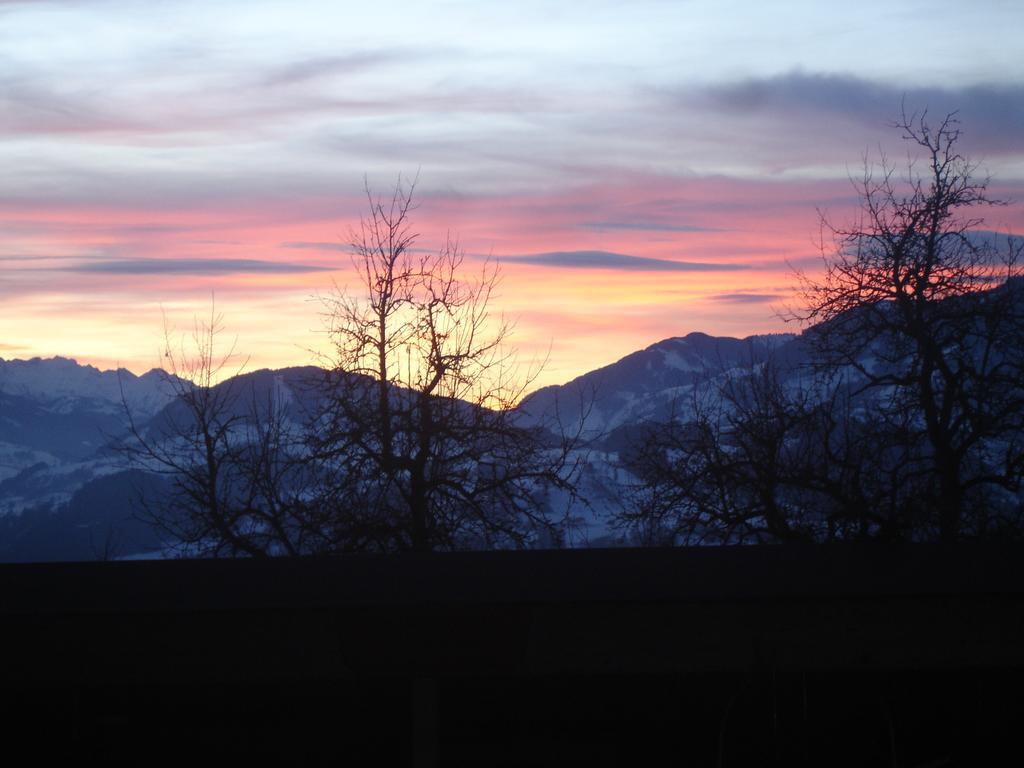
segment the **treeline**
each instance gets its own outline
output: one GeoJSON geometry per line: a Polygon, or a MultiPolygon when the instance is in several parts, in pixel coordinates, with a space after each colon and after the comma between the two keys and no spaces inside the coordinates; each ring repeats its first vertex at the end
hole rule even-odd
{"type": "MultiPolygon", "coordinates": [[[[923,115],[903,115],[896,125],[918,154],[902,175],[885,161],[866,166],[858,183],[861,213],[852,225],[836,225],[823,216],[823,275],[799,275],[804,309],[792,315],[809,326],[800,339],[810,364],[766,359],[747,368],[713,372],[677,403],[673,417],[636,431],[642,437],[617,456],[625,475],[612,521],[628,542],[669,544],[852,540],[955,540],[967,537],[1018,537],[1024,530],[1024,296],[1019,243],[983,232],[983,210],[996,204],[976,166],[959,152],[960,128],[953,114],[933,127],[923,115]]],[[[382,551],[563,545],[581,503],[580,469],[587,462],[586,405],[572,409],[580,418],[565,424],[556,409],[528,428],[515,406],[538,372],[521,373],[506,343],[511,327],[487,311],[498,273],[488,264],[475,279],[463,279],[463,252],[451,240],[435,253],[414,247],[412,186],[400,182],[389,199],[367,193],[369,212],[351,238],[359,291],[335,291],[323,303],[333,350],[298,411],[293,387],[246,395],[230,383],[217,385],[231,356],[215,353],[220,322],[215,313],[197,327],[188,355],[168,342],[167,354],[178,395],[177,407],[157,432],[135,426],[123,449],[143,468],[168,474],[175,491],[145,502],[147,516],[190,553],[252,556],[362,550],[382,551]]]]}

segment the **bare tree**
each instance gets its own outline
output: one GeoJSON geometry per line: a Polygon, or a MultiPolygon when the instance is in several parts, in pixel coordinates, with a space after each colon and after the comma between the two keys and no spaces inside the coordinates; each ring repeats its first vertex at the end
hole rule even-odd
{"type": "Polygon", "coordinates": [[[617,521],[622,527],[642,533],[642,537],[658,536],[666,543],[756,543],[816,540],[827,527],[821,505],[808,498],[817,493],[807,469],[814,468],[814,478],[820,475],[820,465],[810,457],[817,452],[809,427],[814,423],[813,389],[787,390],[783,380],[785,372],[770,359],[731,369],[706,373],[705,380],[692,386],[687,403],[675,406],[668,421],[650,425],[642,441],[626,462],[635,481],[617,521]]]}
{"type": "Polygon", "coordinates": [[[1024,344],[1024,306],[1019,259],[1022,247],[1009,238],[1000,249],[993,234],[983,232],[983,209],[1004,204],[988,195],[988,178],[978,176],[978,166],[959,152],[960,128],[954,113],[932,126],[925,115],[903,115],[896,124],[915,152],[902,179],[884,156],[878,166],[868,165],[857,185],[861,202],[860,217],[850,225],[836,226],[823,216],[823,231],[832,235],[832,246],[822,244],[827,268],[822,279],[801,276],[807,310],[798,317],[817,324],[810,334],[822,370],[846,370],[860,381],[860,392],[871,393],[875,416],[890,436],[899,439],[904,462],[902,473],[917,480],[926,507],[935,513],[922,533],[946,540],[1017,526],[1019,503],[1015,498],[1024,468],[1024,344]]]}
{"type": "Polygon", "coordinates": [[[552,491],[569,495],[574,492],[569,439],[517,425],[514,407],[538,371],[521,375],[507,344],[512,325],[488,311],[499,278],[495,266],[486,262],[474,278],[462,277],[468,266],[457,241],[449,237],[437,251],[419,250],[412,222],[414,184],[404,185],[400,178],[391,196],[381,199],[367,189],[369,212],[351,234],[353,265],[361,281],[358,291],[338,290],[323,300],[331,346],[322,407],[313,424],[310,451],[323,484],[319,503],[329,509],[339,543],[348,548],[431,550],[441,548],[559,544],[564,521],[548,498],[552,491]]]}
{"type": "Polygon", "coordinates": [[[616,524],[643,543],[765,543],[868,539],[911,539],[920,506],[920,482],[909,472],[903,444],[880,423],[864,414],[861,401],[842,379],[795,368],[770,358],[751,365],[708,374],[706,380],[693,386],[686,401],[664,422],[648,425],[642,438],[624,460],[631,477],[616,524]]]}
{"type": "Polygon", "coordinates": [[[520,375],[506,342],[512,325],[487,311],[499,277],[493,264],[485,263],[475,279],[463,279],[464,254],[450,237],[436,253],[417,250],[411,222],[413,188],[399,182],[389,201],[369,196],[370,212],[352,236],[353,260],[362,285],[355,293],[337,290],[323,300],[332,352],[319,380],[301,382],[308,411],[297,412],[275,386],[258,388],[256,375],[232,370],[233,348],[222,354],[216,347],[224,325],[211,304],[209,320],[197,321],[189,341],[181,342],[165,327],[165,363],[174,400],[152,423],[138,424],[129,409],[130,435],[123,448],[139,468],[166,476],[172,491],[164,497],[144,499],[145,516],[186,554],[263,556],[344,551],[547,545],[558,546],[564,538],[577,467],[572,459],[575,437],[522,423],[514,407],[540,369],[520,375]]]}
{"type": "Polygon", "coordinates": [[[903,115],[897,125],[920,157],[912,157],[902,180],[884,157],[877,168],[867,164],[859,184],[861,215],[852,225],[836,226],[823,217],[823,232],[833,235],[830,245],[821,245],[826,265],[824,278],[800,277],[807,308],[796,317],[811,324],[800,340],[813,363],[805,367],[780,366],[770,358],[742,369],[709,372],[706,383],[693,388],[690,401],[665,423],[653,425],[627,461],[634,478],[617,523],[645,540],[680,542],[809,541],[864,539],[936,539],[1024,533],[1021,491],[1024,459],[1024,281],[1020,276],[1021,245],[983,231],[982,209],[1002,203],[987,196],[988,179],[977,179],[977,166],[958,153],[959,125],[951,114],[934,129],[924,116],[903,115]]]}
{"type": "Polygon", "coordinates": [[[142,518],[159,529],[172,547],[187,555],[237,555],[258,556],[316,551],[297,479],[302,473],[287,420],[273,388],[264,400],[240,376],[244,363],[235,365],[234,346],[223,352],[217,349],[224,323],[211,301],[210,316],[204,320],[197,319],[188,339],[178,339],[165,321],[164,346],[165,381],[174,398],[150,423],[140,424],[124,399],[130,434],[121,447],[136,467],[167,478],[168,494],[142,496],[142,518]]]}

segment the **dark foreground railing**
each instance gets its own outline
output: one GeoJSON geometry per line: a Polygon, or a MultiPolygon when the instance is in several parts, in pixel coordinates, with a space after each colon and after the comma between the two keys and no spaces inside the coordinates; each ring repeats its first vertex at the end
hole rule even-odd
{"type": "Polygon", "coordinates": [[[351,556],[326,559],[142,562],[0,566],[0,727],[8,749],[28,745],[37,753],[127,760],[264,757],[349,764],[494,765],[947,765],[995,762],[1002,746],[1016,747],[1024,690],[1024,548],[1015,545],[957,546],[832,546],[465,553],[425,556],[351,556]]]}

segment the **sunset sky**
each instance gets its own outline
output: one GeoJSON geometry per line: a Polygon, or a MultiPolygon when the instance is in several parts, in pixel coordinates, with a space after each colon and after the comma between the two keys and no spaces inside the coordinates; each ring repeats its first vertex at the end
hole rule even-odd
{"type": "MultiPolygon", "coordinates": [[[[325,343],[317,296],[350,282],[347,233],[365,207],[364,183],[385,194],[400,175],[417,178],[419,247],[436,249],[449,231],[458,237],[472,271],[488,256],[501,262],[503,280],[493,309],[517,320],[514,342],[527,359],[551,355],[541,383],[562,382],[661,339],[699,330],[723,336],[792,329],[778,315],[793,300],[793,269],[818,269],[818,209],[843,222],[855,213],[856,199],[849,178],[860,174],[865,153],[905,161],[906,148],[888,124],[901,106],[939,116],[959,108],[966,152],[992,177],[992,194],[1024,201],[1024,2],[831,2],[558,2],[359,2],[0,0],[0,358],[65,355],[105,368],[121,365],[140,372],[158,365],[164,315],[180,331],[209,308],[211,293],[250,369],[309,363],[325,343]]],[[[986,211],[990,230],[1024,233],[1021,204],[986,211]]]]}

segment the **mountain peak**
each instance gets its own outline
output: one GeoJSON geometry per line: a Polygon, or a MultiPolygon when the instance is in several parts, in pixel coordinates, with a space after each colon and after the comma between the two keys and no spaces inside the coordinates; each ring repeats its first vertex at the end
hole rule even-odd
{"type": "Polygon", "coordinates": [[[152,414],[166,403],[173,395],[165,385],[165,374],[155,369],[141,378],[126,369],[102,371],[91,365],[83,365],[70,358],[55,356],[51,358],[36,357],[29,359],[0,360],[0,392],[23,397],[38,403],[52,403],[58,401],[80,399],[98,401],[112,408],[121,408],[123,398],[141,414],[152,414]]]}
{"type": "Polygon", "coordinates": [[[692,332],[684,336],[667,338],[626,356],[615,362],[578,377],[564,385],[543,388],[527,397],[521,405],[524,421],[542,422],[547,414],[554,412],[567,419],[586,418],[588,432],[606,432],[628,422],[662,419],[667,407],[682,390],[707,377],[737,367],[749,367],[794,338],[793,334],[754,335],[743,338],[713,336],[702,332],[692,332]]]}

